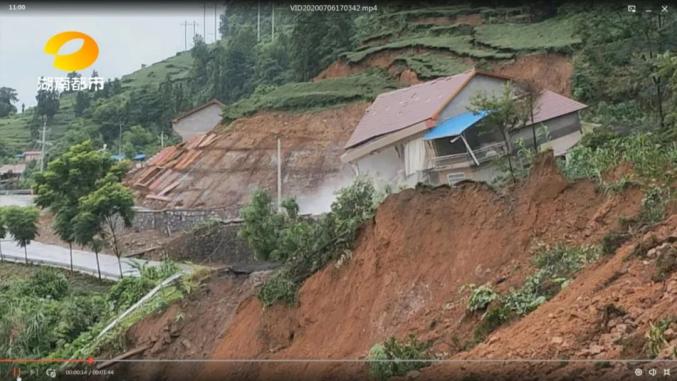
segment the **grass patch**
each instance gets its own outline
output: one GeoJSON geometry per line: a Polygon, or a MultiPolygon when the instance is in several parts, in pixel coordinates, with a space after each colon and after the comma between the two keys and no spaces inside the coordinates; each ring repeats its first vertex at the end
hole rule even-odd
{"type": "Polygon", "coordinates": [[[431,36],[426,35],[422,36],[409,37],[378,46],[372,47],[343,54],[343,57],[353,64],[361,61],[370,55],[381,51],[388,50],[419,47],[444,50],[454,53],[458,55],[476,58],[495,59],[504,59],[511,58],[513,55],[509,53],[502,53],[493,49],[474,46],[471,35],[443,35],[431,36]]]}
{"type": "Polygon", "coordinates": [[[657,357],[668,342],[665,336],[665,333],[670,326],[675,320],[674,318],[667,318],[656,322],[651,322],[648,330],[645,336],[647,340],[645,346],[645,353],[651,358],[657,357]]]}
{"type": "MultiPolygon", "coordinates": [[[[552,246],[541,244],[536,247],[533,262],[538,269],[534,274],[530,275],[518,289],[511,289],[506,296],[498,296],[491,299],[491,304],[474,331],[473,345],[485,340],[486,336],[503,324],[515,318],[526,315],[554,296],[565,287],[573,276],[586,265],[597,260],[602,252],[598,246],[570,246],[559,244],[552,246]]],[[[487,294],[484,290],[481,294],[487,294]]]]}
{"type": "Polygon", "coordinates": [[[424,360],[432,358],[428,352],[431,344],[418,341],[414,335],[410,335],[406,340],[399,341],[395,338],[391,337],[382,344],[376,344],[370,349],[368,357],[371,375],[380,380],[386,380],[393,377],[406,375],[410,371],[420,369],[430,365],[430,362],[424,360]]]}
{"type": "Polygon", "coordinates": [[[314,108],[325,107],[360,100],[372,100],[380,93],[397,87],[396,83],[381,71],[373,70],[360,74],[347,77],[327,79],[314,82],[306,82],[285,84],[278,87],[259,87],[256,92],[249,97],[227,107],[223,114],[224,122],[230,122],[238,118],[246,116],[262,110],[285,110],[306,111],[314,108]]]}
{"type": "Polygon", "coordinates": [[[476,287],[472,290],[471,295],[469,299],[467,310],[471,312],[477,312],[475,311],[485,310],[489,304],[493,301],[498,298],[498,295],[488,284],[476,287]]]}
{"type": "Polygon", "coordinates": [[[575,35],[576,23],[576,18],[572,17],[556,17],[538,23],[528,24],[513,24],[509,23],[485,24],[479,26],[475,28],[475,39],[482,44],[498,49],[503,49],[515,51],[528,50],[561,50],[572,46],[581,43],[581,39],[575,35]]]}
{"type": "Polygon", "coordinates": [[[395,63],[401,62],[415,72],[420,79],[430,79],[438,77],[454,75],[462,72],[472,67],[465,63],[460,59],[449,55],[435,52],[427,52],[420,54],[404,55],[395,59],[395,63]]]}

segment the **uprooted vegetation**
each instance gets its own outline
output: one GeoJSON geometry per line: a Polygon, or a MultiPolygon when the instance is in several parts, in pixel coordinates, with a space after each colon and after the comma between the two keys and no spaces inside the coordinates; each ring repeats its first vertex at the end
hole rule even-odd
{"type": "Polygon", "coordinates": [[[241,211],[244,222],[240,235],[247,240],[256,256],[263,260],[274,260],[284,262],[283,267],[266,282],[259,293],[259,298],[267,307],[280,300],[292,305],[296,300],[297,290],[304,280],[321,269],[331,260],[349,260],[358,228],[368,219],[372,217],[377,203],[376,192],[372,184],[364,179],[357,179],[352,185],[339,191],[336,200],[332,203],[330,212],[316,219],[300,216],[298,204],[292,199],[285,200],[281,205],[279,211],[275,211],[270,196],[265,192],[260,190],[254,193],[251,203],[241,211]]]}

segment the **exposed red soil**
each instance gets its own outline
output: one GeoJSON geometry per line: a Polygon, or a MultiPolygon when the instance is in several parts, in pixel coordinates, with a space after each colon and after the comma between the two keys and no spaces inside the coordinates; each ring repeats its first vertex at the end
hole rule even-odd
{"type": "Polygon", "coordinates": [[[428,49],[419,47],[415,48],[393,49],[383,50],[372,54],[368,56],[363,60],[357,63],[350,63],[342,59],[336,61],[316,76],[313,80],[318,80],[331,78],[348,76],[362,72],[370,68],[378,68],[387,70],[391,69],[394,62],[399,56],[410,54],[419,54],[428,51],[428,49]]]}
{"type": "MultiPolygon", "coordinates": [[[[571,92],[571,78],[573,74],[573,66],[569,57],[565,55],[553,53],[540,53],[520,56],[512,60],[495,62],[490,65],[488,71],[508,76],[518,80],[533,80],[539,87],[551,90],[560,94],[569,96],[571,92]]],[[[395,65],[395,59],[404,54],[419,54],[427,51],[424,47],[407,49],[387,50],[374,53],[358,63],[350,63],[343,60],[338,60],[318,75],[315,80],[353,75],[374,67],[388,70],[391,74],[405,84],[414,84],[420,82],[412,70],[401,64],[395,65]]],[[[468,64],[473,65],[473,59],[465,58],[468,64]]]]}
{"type": "Polygon", "coordinates": [[[542,88],[551,90],[560,94],[568,96],[571,94],[571,78],[573,74],[573,66],[569,57],[565,55],[552,53],[536,54],[519,56],[515,59],[508,62],[500,63],[496,64],[492,67],[491,71],[520,80],[533,80],[542,88]]]}
{"type": "MultiPolygon", "coordinates": [[[[223,335],[240,302],[252,294],[269,273],[261,272],[249,276],[228,274],[213,275],[210,281],[203,283],[200,290],[194,292],[177,304],[171,306],[160,314],[149,317],[131,327],[126,334],[126,346],[130,349],[146,346],[149,348],[143,354],[145,358],[160,359],[201,359],[209,358],[215,347],[223,339],[223,335]]],[[[115,370],[117,375],[124,374],[124,379],[143,380],[185,380],[193,378],[200,369],[200,363],[184,363],[164,362],[162,363],[144,363],[141,367],[130,364],[118,364],[115,370]]]]}
{"type": "MultiPolygon", "coordinates": [[[[657,281],[652,277],[656,272],[656,256],[633,257],[633,252],[640,243],[648,248],[667,243],[677,250],[677,215],[673,215],[668,220],[639,239],[625,245],[609,260],[590,267],[581,273],[576,281],[566,288],[552,300],[524,318],[495,332],[483,343],[468,352],[459,354],[456,359],[536,358],[541,359],[618,359],[622,358],[645,359],[647,355],[644,348],[645,336],[651,322],[677,316],[677,272],[663,281],[657,281]]],[[[584,364],[537,364],[531,363],[497,367],[493,370],[471,364],[461,367],[435,366],[424,371],[425,379],[453,378],[475,372],[483,374],[487,379],[513,379],[527,373],[547,374],[550,379],[563,379],[574,374],[583,379],[637,379],[633,372],[623,363],[614,363],[606,370],[584,364]]],[[[673,323],[672,332],[666,335],[668,342],[659,358],[670,358],[677,342],[673,323]]],[[[675,371],[675,362],[662,364],[656,363],[635,365],[646,371],[653,368],[669,368],[675,371]]]]}
{"type": "MultiPolygon", "coordinates": [[[[460,291],[463,285],[493,283],[495,289],[502,292],[521,283],[532,270],[530,265],[531,249],[536,242],[554,243],[565,242],[572,244],[598,243],[609,230],[617,228],[619,218],[637,215],[641,198],[640,190],[632,187],[623,193],[609,196],[597,192],[594,184],[585,181],[569,184],[561,175],[551,157],[544,156],[528,180],[504,196],[500,196],[483,184],[467,183],[455,188],[446,188],[406,190],[391,196],[381,205],[374,219],[361,233],[351,260],[338,268],[332,264],[307,280],[300,289],[298,307],[275,306],[266,310],[254,296],[241,303],[221,342],[210,356],[215,359],[251,358],[264,359],[316,358],[321,359],[364,358],[371,347],[390,336],[403,337],[412,333],[422,340],[429,340],[436,355],[444,359],[461,351],[479,317],[466,314],[467,294],[460,291]]],[[[286,377],[325,379],[367,377],[364,364],[307,364],[292,366],[277,364],[208,364],[199,379],[282,379],[286,377]]],[[[530,347],[526,343],[533,338],[535,322],[528,323],[518,322],[521,328],[514,335],[521,334],[514,344],[515,351],[524,345],[527,349],[518,353],[524,355],[530,347]]],[[[569,296],[566,303],[595,295],[594,286],[572,286],[555,301],[569,296]]],[[[541,334],[552,327],[547,318],[540,317],[541,334]]],[[[566,304],[546,308],[554,313],[566,304]]],[[[513,339],[505,333],[504,339],[511,346],[513,339]]],[[[560,312],[560,319],[568,319],[565,313],[560,312]]],[[[608,279],[613,272],[599,278],[608,279]]],[[[496,355],[504,358],[506,352],[496,355]]]]}

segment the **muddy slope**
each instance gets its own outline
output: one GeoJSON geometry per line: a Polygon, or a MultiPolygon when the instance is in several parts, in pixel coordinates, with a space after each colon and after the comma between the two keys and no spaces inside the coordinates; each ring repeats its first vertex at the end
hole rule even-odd
{"type": "MultiPolygon", "coordinates": [[[[467,183],[454,189],[446,188],[405,190],[388,198],[380,207],[375,218],[360,235],[352,260],[340,267],[331,265],[307,280],[300,290],[299,306],[294,307],[276,306],[265,310],[254,296],[243,302],[210,358],[217,359],[249,358],[264,359],[363,359],[372,346],[390,336],[417,335],[420,339],[432,341],[434,353],[445,358],[462,351],[478,318],[465,314],[467,295],[460,291],[463,284],[492,282],[497,290],[504,291],[519,284],[530,272],[530,248],[537,242],[597,243],[611,229],[617,227],[619,218],[633,216],[638,212],[642,193],[636,188],[614,195],[599,194],[591,182],[568,183],[560,174],[552,158],[544,156],[528,180],[506,196],[500,196],[483,184],[467,183]]],[[[328,379],[366,377],[366,365],[357,363],[230,364],[207,364],[202,370],[200,379],[283,379],[292,375],[297,378],[328,379]]]]}

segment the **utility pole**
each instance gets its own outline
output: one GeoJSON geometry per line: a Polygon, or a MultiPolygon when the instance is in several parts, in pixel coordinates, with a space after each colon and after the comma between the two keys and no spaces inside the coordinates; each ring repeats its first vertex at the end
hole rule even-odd
{"type": "Polygon", "coordinates": [[[46,135],[46,116],[43,116],[43,126],[42,131],[41,146],[40,167],[40,172],[43,172],[44,168],[45,153],[46,135]]]}
{"type": "Polygon", "coordinates": [[[162,129],[161,134],[161,148],[164,148],[164,132],[162,129]]]}
{"type": "Polygon", "coordinates": [[[119,133],[118,152],[118,157],[122,156],[121,155],[122,139],[122,122],[123,121],[119,120],[119,133]]]}
{"type": "Polygon", "coordinates": [[[282,211],[282,204],[281,206],[282,198],[282,186],[281,181],[282,183],[281,164],[281,140],[278,136],[277,141],[277,201],[278,211],[282,211]]]}
{"type": "Polygon", "coordinates": [[[203,3],[203,37],[205,41],[205,43],[207,42],[206,39],[206,6],[207,8],[206,1],[204,2],[203,3]]]}
{"type": "Polygon", "coordinates": [[[214,6],[214,40],[215,42],[218,41],[217,28],[217,4],[215,1],[214,6]]]}
{"type": "Polygon", "coordinates": [[[260,40],[260,10],[261,12],[260,5],[260,1],[257,1],[257,42],[261,41],[260,40]]]}
{"type": "Polygon", "coordinates": [[[192,22],[193,28],[193,40],[195,40],[196,30],[196,26],[200,24],[198,23],[197,22],[193,20],[193,24],[192,22]]]}
{"type": "Polygon", "coordinates": [[[274,35],[275,27],[275,6],[274,2],[272,3],[271,4],[271,40],[274,41],[275,39],[275,33],[274,35]]]}
{"type": "Polygon", "coordinates": [[[187,20],[183,22],[185,23],[179,24],[184,26],[184,50],[188,50],[187,47],[187,26],[189,25],[187,21],[187,20]]]}

